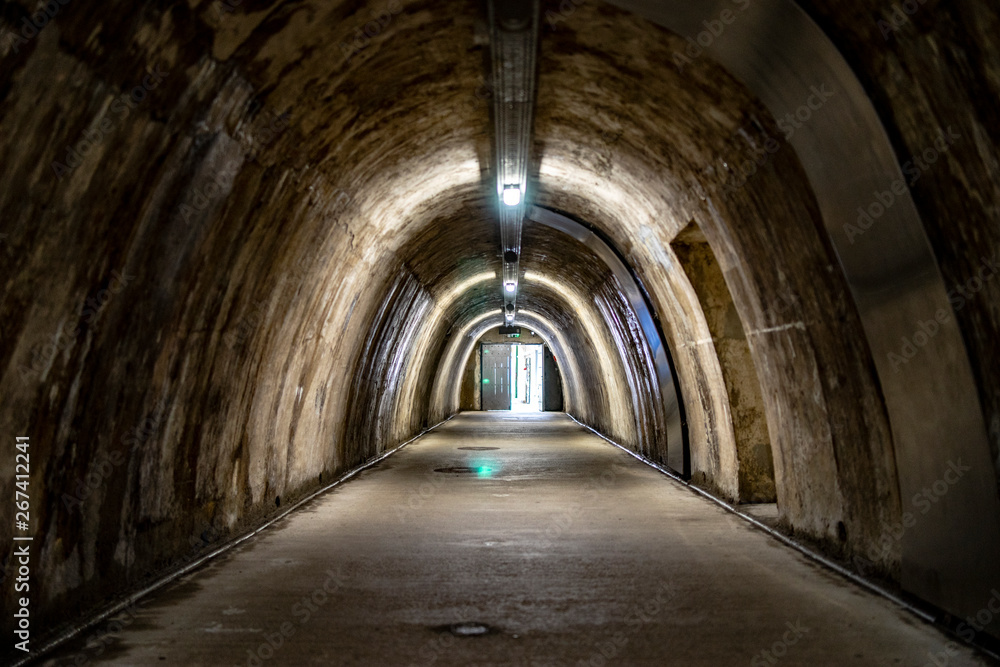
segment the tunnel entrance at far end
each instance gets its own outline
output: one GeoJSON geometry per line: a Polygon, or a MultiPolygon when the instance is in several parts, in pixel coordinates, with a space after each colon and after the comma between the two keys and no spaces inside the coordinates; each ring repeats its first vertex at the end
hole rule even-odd
{"type": "Polygon", "coordinates": [[[482,343],[480,351],[482,410],[508,410],[516,412],[539,412],[543,410],[545,359],[544,345],[539,344],[511,342],[507,343],[482,343]]]}
{"type": "Polygon", "coordinates": [[[464,373],[462,396],[463,409],[468,410],[527,412],[563,411],[562,383],[557,362],[550,348],[537,333],[522,327],[514,327],[512,333],[502,332],[497,328],[490,329],[479,338],[464,373]]]}

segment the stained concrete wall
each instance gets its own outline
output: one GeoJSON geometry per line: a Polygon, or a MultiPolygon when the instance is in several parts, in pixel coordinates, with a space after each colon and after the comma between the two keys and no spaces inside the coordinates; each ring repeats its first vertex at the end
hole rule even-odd
{"type": "MultiPolygon", "coordinates": [[[[426,390],[448,322],[477,292],[450,293],[448,287],[499,269],[493,235],[482,225],[471,244],[456,233],[481,198],[481,154],[488,152],[488,108],[474,94],[481,69],[470,10],[410,5],[392,12],[377,41],[392,39],[391,49],[372,44],[349,57],[339,46],[372,19],[367,8],[318,3],[308,8],[255,7],[223,12],[218,3],[164,6],[80,2],[62,7],[59,16],[25,44],[3,40],[0,79],[4,183],[0,199],[5,254],[2,430],[31,436],[36,620],[40,629],[93,605],[251,525],[318,485],[416,433],[427,423],[426,390]],[[447,264],[430,249],[448,233],[463,248],[438,247],[447,264]],[[418,60],[390,57],[395,47],[427,56],[418,60]],[[408,128],[393,139],[382,130],[396,121],[408,128]],[[152,85],[121,104],[145,80],[152,85]],[[153,424],[139,439],[132,431],[153,424]]],[[[19,28],[28,7],[4,4],[4,30],[19,28]]],[[[10,491],[12,474],[5,460],[2,487],[10,491]]]]}
{"type": "Polygon", "coordinates": [[[737,451],[740,502],[776,502],[773,459],[760,381],[755,368],[746,335],[716,258],[700,229],[691,223],[676,236],[671,246],[696,293],[711,337],[697,341],[697,345],[709,347],[718,358],[724,380],[737,451]]]}
{"type": "MultiPolygon", "coordinates": [[[[499,324],[499,243],[490,191],[489,89],[479,8],[474,2],[193,2],[170,5],[73,0],[32,36],[12,39],[35,6],[15,1],[0,7],[0,210],[3,269],[0,432],[31,436],[37,622],[51,625],[128,589],[238,531],[458,409],[470,331],[499,324]]],[[[689,424],[693,480],[730,498],[739,497],[740,464],[723,359],[696,342],[712,335],[692,277],[685,274],[670,243],[692,220],[702,229],[730,292],[760,384],[784,525],[846,556],[869,551],[901,516],[893,447],[871,355],[798,158],[762,105],[715,63],[701,58],[682,74],[669,66],[684,39],[598,2],[576,6],[542,34],[532,192],[536,201],[588,222],[619,250],[647,295],[674,356],[689,424]],[[748,183],[732,183],[730,166],[773,137],[781,147],[748,183]]],[[[880,45],[873,0],[828,9],[805,3],[855,66],[901,155],[921,151],[949,123],[967,138],[912,190],[947,278],[957,284],[974,278],[985,254],[997,251],[997,14],[982,2],[955,2],[942,12],[922,13],[880,45]]],[[[621,289],[599,263],[565,237],[526,227],[519,323],[539,331],[560,361],[569,413],[653,459],[662,459],[662,405],[621,289]]],[[[997,281],[989,281],[954,303],[976,370],[987,423],[998,423],[997,281]]],[[[891,576],[899,562],[892,544],[874,563],[891,576]]],[[[9,545],[10,506],[1,507],[0,538],[9,545]]],[[[0,490],[9,496],[12,465],[4,459],[0,490]]]]}
{"type": "MultiPolygon", "coordinates": [[[[725,166],[746,152],[742,131],[758,144],[784,133],[742,86],[703,58],[681,72],[657,66],[685,47],[683,40],[604,7],[583,5],[567,17],[542,42],[538,115],[539,198],[543,204],[570,211],[600,228],[625,255],[652,298],[677,364],[691,431],[693,477],[730,497],[738,497],[738,464],[717,357],[698,349],[696,342],[710,336],[693,289],[670,248],[670,241],[693,219],[703,231],[719,261],[745,331],[761,382],[773,452],[777,498],[784,522],[848,552],[880,537],[882,523],[897,520],[900,511],[891,437],[871,359],[849,291],[835,259],[795,152],[786,144],[748,184],[733,188],[725,166]],[[600,96],[585,86],[563,86],[561,82],[583,76],[602,83],[600,96]],[[592,174],[605,179],[600,188],[591,187],[592,174]],[[655,69],[656,77],[642,75],[646,67],[655,69]]],[[[882,565],[889,569],[898,552],[886,555],[882,565]]]]}
{"type": "MultiPolygon", "coordinates": [[[[966,0],[944,3],[919,3],[906,11],[871,0],[850,0],[833,8],[825,3],[803,0],[800,4],[817,21],[851,65],[879,113],[907,178],[907,193],[917,205],[947,286],[954,316],[961,328],[977,384],[1000,491],[1000,348],[996,344],[1000,323],[1000,220],[1000,105],[1000,31],[1000,9],[993,3],[966,0]],[[934,149],[943,134],[954,140],[945,153],[934,149]]],[[[844,228],[845,236],[864,232],[864,227],[844,228]]]]}

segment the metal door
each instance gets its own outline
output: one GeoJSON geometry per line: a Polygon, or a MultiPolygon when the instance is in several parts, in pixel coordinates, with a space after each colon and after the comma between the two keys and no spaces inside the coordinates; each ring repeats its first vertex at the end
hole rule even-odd
{"type": "Polygon", "coordinates": [[[543,387],[543,399],[542,410],[547,411],[563,411],[563,395],[561,381],[556,361],[550,349],[546,345],[543,349],[544,366],[543,387]]]}
{"type": "Polygon", "coordinates": [[[509,344],[483,344],[481,352],[482,402],[482,410],[511,410],[510,363],[511,350],[509,344]]]}

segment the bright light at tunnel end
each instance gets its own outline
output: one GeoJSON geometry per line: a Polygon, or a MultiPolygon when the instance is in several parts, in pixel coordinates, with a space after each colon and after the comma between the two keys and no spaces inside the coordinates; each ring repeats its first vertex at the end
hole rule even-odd
{"type": "Polygon", "coordinates": [[[520,186],[516,185],[506,185],[503,190],[502,197],[503,203],[508,206],[517,206],[521,200],[521,193],[520,186]]]}

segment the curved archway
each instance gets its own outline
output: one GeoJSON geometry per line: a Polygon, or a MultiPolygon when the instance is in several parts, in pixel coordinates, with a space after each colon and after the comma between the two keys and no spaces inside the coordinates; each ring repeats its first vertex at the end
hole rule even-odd
{"type": "MultiPolygon", "coordinates": [[[[453,382],[472,333],[503,306],[491,277],[503,274],[491,197],[489,85],[482,77],[486,40],[470,2],[404,3],[361,49],[344,51],[370,8],[348,3],[263,1],[230,13],[204,1],[173,6],[76,0],[75,7],[24,44],[3,39],[1,158],[10,177],[0,195],[1,241],[9,252],[0,430],[18,431],[29,414],[39,465],[43,619],[96,603],[189,552],[191,535],[240,533],[325,480],[376,456],[456,409],[453,382]],[[83,501],[59,497],[97,461],[120,452],[122,460],[83,501]],[[164,76],[120,117],[108,113],[155,68],[164,76]],[[157,426],[139,439],[133,429],[150,421],[157,426]]],[[[589,223],[634,277],[664,338],[658,349],[627,285],[567,240],[536,226],[526,249],[522,316],[561,350],[572,410],[598,429],[654,459],[671,460],[674,423],[658,350],[671,349],[692,441],[691,479],[733,499],[739,496],[739,445],[724,379],[734,364],[712,350],[713,325],[700,300],[701,278],[685,271],[679,237],[696,227],[713,254],[761,388],[785,526],[848,558],[862,556],[921,596],[955,613],[969,613],[999,549],[998,457],[987,440],[996,414],[996,287],[985,287],[953,309],[923,228],[949,240],[997,239],[992,222],[991,109],[951,110],[947,88],[932,83],[911,98],[869,73],[864,85],[889,99],[876,109],[839,52],[793,3],[778,0],[754,2],[700,55],[674,59],[727,3],[577,4],[543,35],[530,188],[535,205],[589,223]],[[897,146],[927,135],[912,127],[939,114],[970,122],[961,167],[943,165],[919,212],[903,197],[859,235],[857,213],[902,178],[897,146]],[[881,550],[886,525],[899,525],[914,493],[943,473],[949,456],[973,463],[974,471],[929,510],[925,524],[881,550]],[[890,357],[939,311],[945,315],[922,345],[919,365],[890,357]],[[950,236],[936,194],[981,207],[950,236]],[[788,133],[781,121],[805,105],[810,120],[788,133]],[[915,107],[914,117],[889,118],[898,97],[915,107]]],[[[960,42],[928,26],[930,45],[899,47],[903,70],[915,62],[961,79],[968,69],[937,58],[939,46],[959,62],[960,42]]],[[[996,11],[978,4],[948,11],[956,32],[975,40],[986,72],[999,60],[995,37],[977,32],[996,11]]],[[[960,275],[979,258],[953,247],[948,276],[960,275]]],[[[0,13],[7,35],[28,16],[15,2],[0,13]]],[[[995,92],[995,77],[984,76],[975,89],[995,92]]],[[[859,16],[881,10],[858,0],[859,16]]]]}

